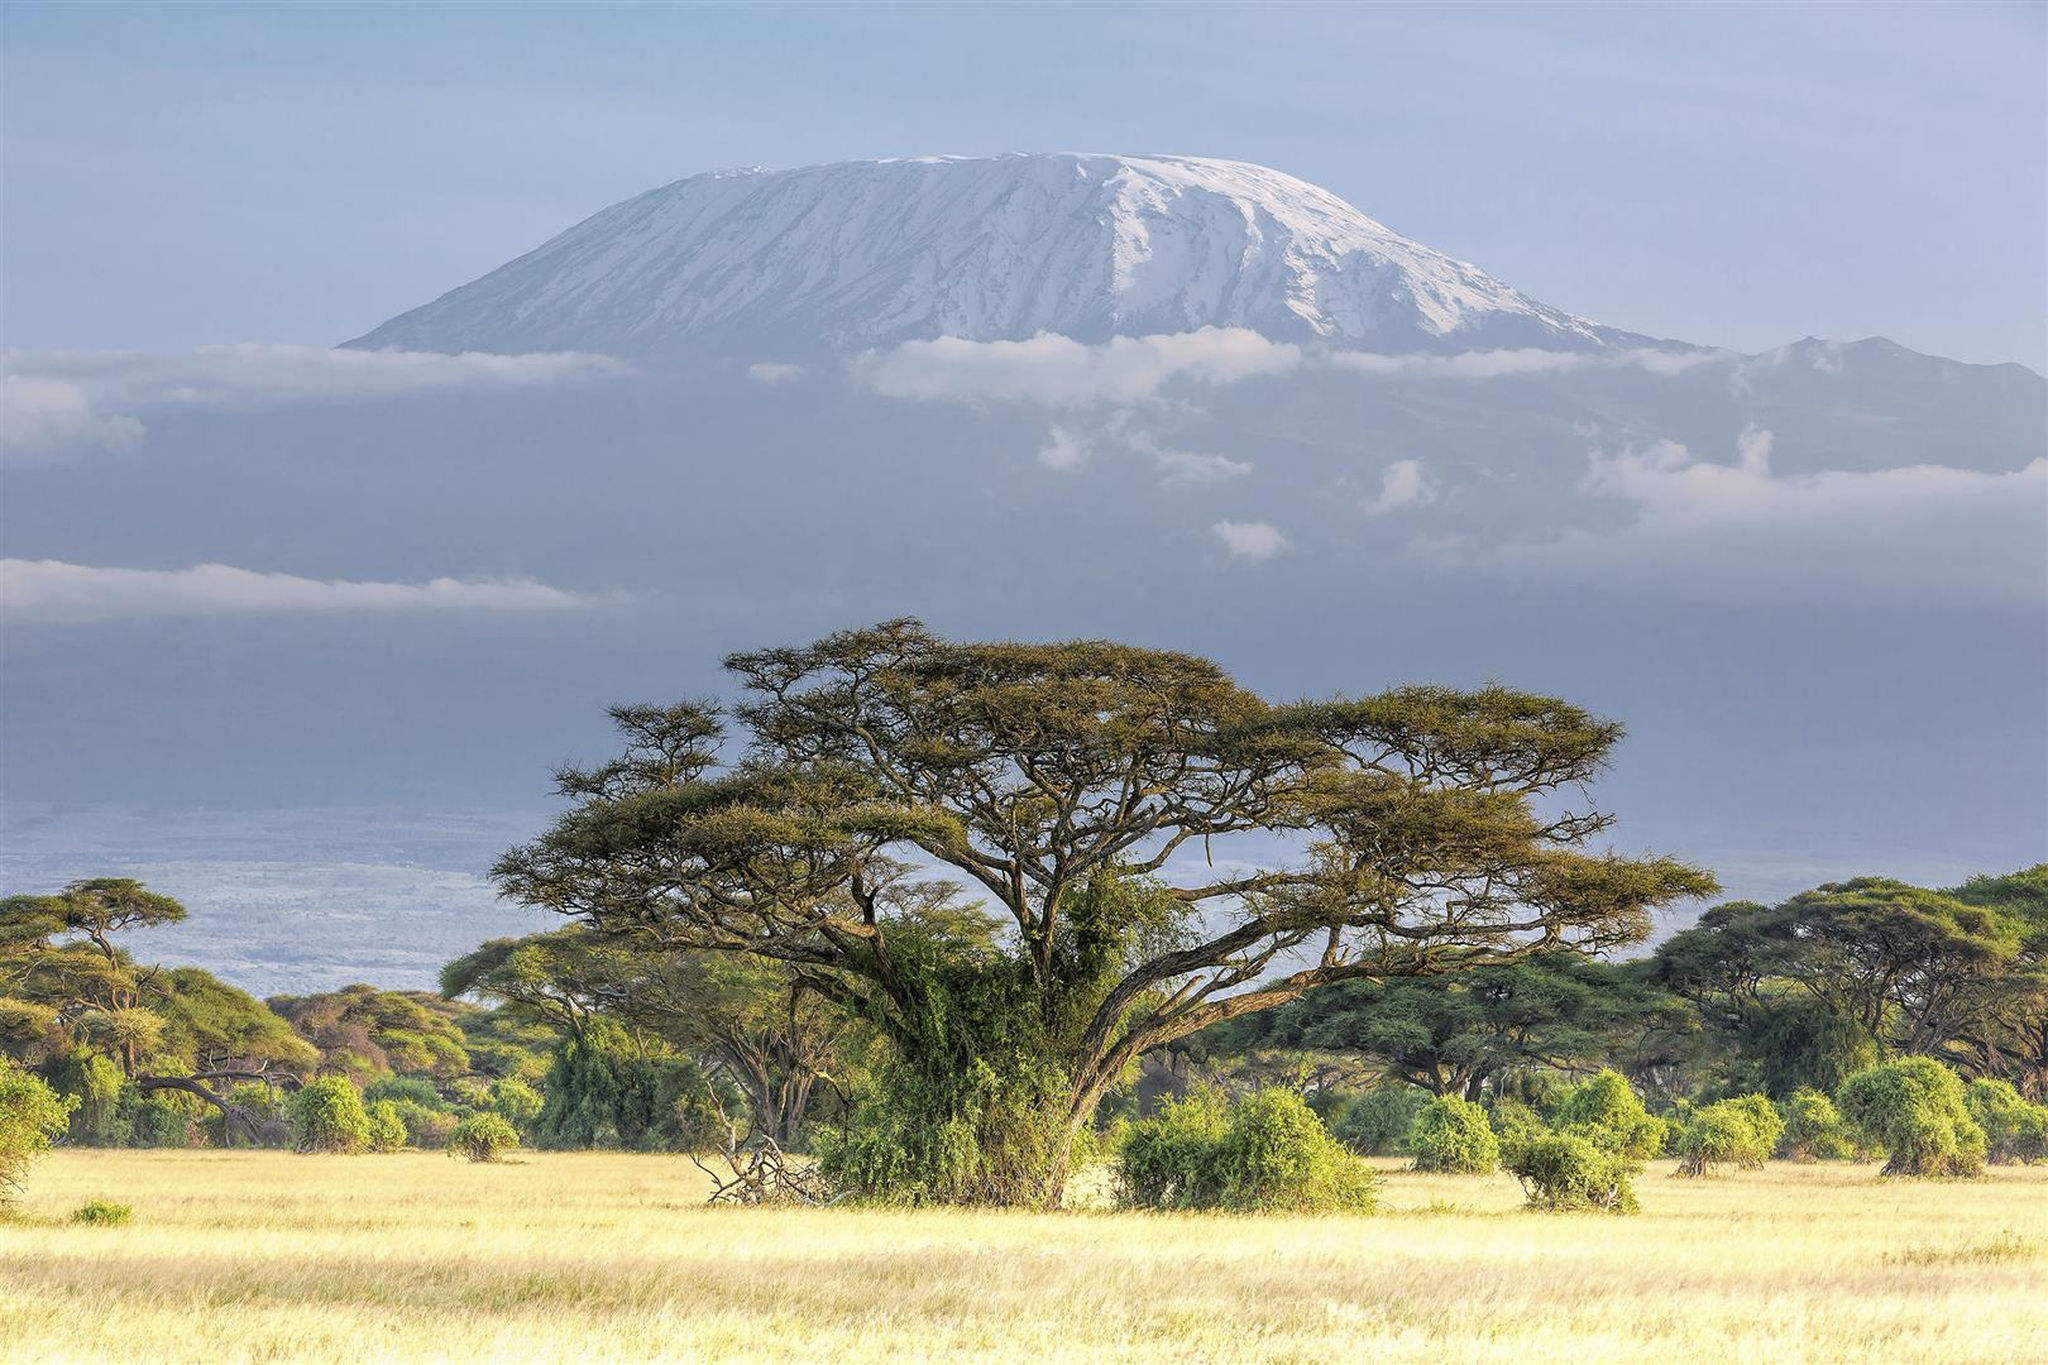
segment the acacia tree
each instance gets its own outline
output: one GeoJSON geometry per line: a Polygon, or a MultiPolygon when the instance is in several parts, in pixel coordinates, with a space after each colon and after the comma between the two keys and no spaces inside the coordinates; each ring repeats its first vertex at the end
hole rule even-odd
{"type": "Polygon", "coordinates": [[[1336,981],[1453,971],[1548,950],[1597,951],[1643,938],[1651,907],[1712,891],[1707,874],[1666,858],[1633,859],[1587,849],[1610,818],[1564,801],[1597,774],[1621,730],[1561,701],[1507,690],[1410,687],[1363,699],[1271,705],[1201,658],[1113,643],[979,644],[943,641],[912,621],[895,621],[802,646],[736,654],[725,660],[747,694],[733,713],[751,741],[738,761],[720,761],[725,717],[708,704],[618,712],[629,747],[606,769],[560,775],[575,805],[538,839],[503,856],[495,872],[507,895],[681,949],[743,954],[784,964],[810,988],[873,1021],[889,1038],[912,1079],[894,1097],[909,1112],[886,1133],[890,1165],[855,1169],[856,1185],[905,1184],[925,1199],[1058,1203],[1072,1143],[1108,1088],[1144,1051],[1336,981]],[[901,855],[942,864],[982,894],[1006,932],[993,947],[963,947],[893,914],[885,896],[901,855]],[[1185,877],[1183,853],[1250,830],[1286,834],[1302,851],[1282,866],[1185,877]]]}
{"type": "Polygon", "coordinates": [[[140,1093],[173,1090],[196,1096],[220,1111],[230,1144],[239,1133],[259,1142],[277,1139],[276,1124],[229,1100],[215,1087],[243,1080],[291,1083],[319,1057],[261,1002],[199,969],[137,965],[117,939],[131,930],[181,923],[188,913],[179,902],[125,878],[91,878],[72,882],[56,895],[10,897],[0,902],[0,1049],[49,1062],[89,1049],[111,1056],[140,1093]]]}

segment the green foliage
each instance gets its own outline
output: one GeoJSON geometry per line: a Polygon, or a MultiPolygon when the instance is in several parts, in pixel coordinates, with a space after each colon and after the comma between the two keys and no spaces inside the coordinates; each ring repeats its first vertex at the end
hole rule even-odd
{"type": "Polygon", "coordinates": [[[488,1093],[492,1110],[523,1132],[528,1130],[544,1109],[544,1098],[533,1087],[513,1076],[493,1082],[488,1093]]]}
{"type": "Polygon", "coordinates": [[[77,1101],[70,1120],[69,1139],[78,1145],[103,1146],[127,1145],[129,1132],[122,1122],[120,1107],[125,1078],[115,1061],[91,1049],[77,1048],[50,1068],[51,1081],[59,1091],[77,1101]]]}
{"type": "Polygon", "coordinates": [[[1558,1106],[1553,1118],[1558,1133],[1578,1136],[1635,1164],[1656,1157],[1662,1148],[1665,1126],[1648,1112],[1622,1075],[1610,1069],[1597,1073],[1567,1095],[1558,1106]]]}
{"type": "Polygon", "coordinates": [[[1913,1057],[1864,1069],[1845,1081],[1836,1098],[1838,1108],[1854,1132],[1872,1146],[1889,1152],[1883,1174],[1928,1177],[1968,1177],[1980,1174],[1987,1147],[1985,1132],[1969,1114],[1962,1083],[1952,1070],[1929,1058],[1913,1057]]]}
{"type": "Polygon", "coordinates": [[[1244,1212],[1363,1212],[1372,1209],[1376,1190],[1375,1175],[1329,1133],[1298,1093],[1270,1088],[1228,1105],[1215,1092],[1202,1092],[1163,1106],[1158,1117],[1130,1124],[1123,1141],[1119,1166],[1125,1203],[1155,1209],[1217,1209],[1244,1212]]]}
{"type": "Polygon", "coordinates": [[[1973,1080],[1964,1097],[1969,1113],[1986,1135],[1986,1159],[1993,1164],[2028,1163],[2048,1159],[2048,1106],[2027,1102],[2007,1080],[1989,1077],[1973,1080]]]}
{"type": "Polygon", "coordinates": [[[1769,1126],[1761,1126],[1756,1107],[1741,1100],[1723,1100],[1703,1107],[1691,1115],[1678,1136],[1674,1152],[1680,1159],[1679,1174],[1696,1177],[1710,1174],[1719,1166],[1732,1164],[1748,1168],[1761,1167],[1771,1153],[1780,1124],[1773,1108],[1769,1126]]]}
{"type": "Polygon", "coordinates": [[[1414,1124],[1409,1139],[1417,1170],[1469,1174],[1490,1174],[1500,1163],[1500,1146],[1481,1105],[1453,1096],[1440,1096],[1423,1107],[1414,1124]]]}
{"type": "Polygon", "coordinates": [[[519,1147],[519,1135],[505,1119],[493,1113],[477,1113],[461,1121],[448,1137],[447,1150],[452,1155],[462,1155],[472,1162],[496,1162],[504,1152],[519,1147]]]}
{"type": "Polygon", "coordinates": [[[1779,1107],[1784,1126],[1777,1147],[1778,1156],[1801,1162],[1847,1158],[1853,1153],[1846,1126],[1830,1095],[1811,1088],[1801,1088],[1793,1092],[1779,1107]]]}
{"type": "Polygon", "coordinates": [[[379,1100],[390,1107],[404,1126],[406,1145],[424,1150],[436,1150],[443,1147],[459,1121],[459,1116],[442,1108],[430,1108],[410,1099],[379,1100]]]}
{"type": "Polygon", "coordinates": [[[294,1133],[296,1150],[303,1153],[358,1153],[367,1147],[371,1136],[370,1123],[357,1088],[344,1076],[327,1076],[314,1079],[289,1098],[285,1108],[294,1133]]]}
{"type": "Polygon", "coordinates": [[[1504,1164],[1522,1185],[1530,1207],[1548,1210],[1588,1209],[1617,1213],[1634,1213],[1638,1208],[1631,1179],[1641,1168],[1621,1153],[1574,1134],[1547,1134],[1517,1145],[1507,1155],[1504,1164]]]}
{"type": "Polygon", "coordinates": [[[378,1153],[389,1153],[401,1150],[408,1141],[408,1130],[395,1101],[381,1099],[366,1106],[367,1128],[367,1146],[370,1151],[378,1153]]]}
{"type": "Polygon", "coordinates": [[[1380,1156],[1404,1150],[1416,1117],[1426,1100],[1425,1094],[1411,1086],[1391,1083],[1378,1086],[1348,1100],[1338,1112],[1331,1126],[1332,1134],[1360,1156],[1380,1156]]]}
{"type": "Polygon", "coordinates": [[[89,1201],[73,1211],[69,1221],[78,1224],[97,1226],[125,1226],[132,1220],[132,1206],[97,1199],[89,1201]]]}
{"type": "Polygon", "coordinates": [[[135,1147],[181,1149],[204,1145],[204,1130],[201,1121],[201,1099],[185,1093],[170,1091],[143,1093],[131,1085],[124,1088],[119,1102],[120,1126],[125,1133],[127,1145],[135,1147]]]}
{"type": "Polygon", "coordinates": [[[54,1139],[65,1130],[75,1099],[57,1094],[46,1083],[8,1059],[0,1058],[0,1206],[12,1202],[21,1187],[21,1182],[32,1162],[49,1148],[54,1139]]]}
{"type": "Polygon", "coordinates": [[[434,1083],[425,1077],[413,1076],[385,1075],[362,1087],[362,1098],[367,1105],[382,1101],[407,1101],[430,1110],[438,1111],[447,1109],[447,1103],[434,1083]]]}
{"type": "Polygon", "coordinates": [[[1512,1098],[1501,1098],[1494,1102],[1489,1113],[1489,1123],[1496,1135],[1503,1162],[1519,1147],[1540,1137],[1548,1135],[1549,1130],[1536,1110],[1520,1100],[1512,1098]]]}
{"type": "Polygon", "coordinates": [[[426,992],[381,990],[366,984],[355,984],[338,991],[300,997],[276,996],[267,1003],[271,1009],[288,1020],[295,1031],[320,1051],[322,1072],[342,1074],[363,1085],[388,1072],[448,1081],[468,1073],[472,1067],[458,1019],[475,1008],[426,992]]]}
{"type": "Polygon", "coordinates": [[[634,1150],[700,1150],[725,1136],[712,1099],[712,1081],[688,1058],[643,1056],[619,1027],[599,1019],[582,1037],[572,1038],[558,1048],[543,1086],[544,1104],[531,1129],[534,1143],[545,1148],[624,1148],[634,1150]]]}

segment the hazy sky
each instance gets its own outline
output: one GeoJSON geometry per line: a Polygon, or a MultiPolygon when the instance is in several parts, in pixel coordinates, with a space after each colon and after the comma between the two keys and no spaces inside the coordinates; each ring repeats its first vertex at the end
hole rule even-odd
{"type": "Polygon", "coordinates": [[[1810,334],[1850,339],[1878,333],[1938,355],[2048,367],[2042,300],[2048,292],[2048,33],[2042,5],[1751,7],[913,7],[59,6],[5,6],[4,340],[9,347],[158,348],[208,342],[340,340],[481,273],[611,201],[699,170],[918,153],[1057,149],[1206,154],[1265,162],[1326,186],[1398,230],[1479,265],[1545,301],[1633,330],[1755,350],[1810,334]]]}

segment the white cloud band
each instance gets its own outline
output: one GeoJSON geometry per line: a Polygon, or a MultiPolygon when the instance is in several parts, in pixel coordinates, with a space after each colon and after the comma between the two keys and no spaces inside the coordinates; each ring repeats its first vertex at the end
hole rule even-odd
{"type": "Polygon", "coordinates": [[[74,623],[123,618],[264,613],[379,612],[431,610],[510,611],[559,611],[600,605],[606,600],[519,578],[435,579],[422,583],[315,579],[282,573],[260,572],[212,562],[174,571],[87,566],[52,560],[0,559],[0,611],[12,622],[74,623]]]}

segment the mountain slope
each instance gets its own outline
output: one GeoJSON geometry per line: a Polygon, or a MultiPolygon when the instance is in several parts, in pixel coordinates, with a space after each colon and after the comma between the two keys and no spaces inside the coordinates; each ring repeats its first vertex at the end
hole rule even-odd
{"type": "Polygon", "coordinates": [[[839,163],[783,172],[748,170],[696,175],[608,208],[529,253],[347,344],[367,348],[514,351],[577,349],[632,354],[709,344],[848,349],[944,335],[981,341],[1024,339],[1046,330],[1085,340],[1219,326],[1248,327],[1279,340],[1321,340],[1380,350],[1520,345],[1579,350],[1641,340],[1546,306],[1470,267],[1396,234],[1324,190],[1273,170],[1245,163],[1194,158],[1045,154],[839,163]]]}

